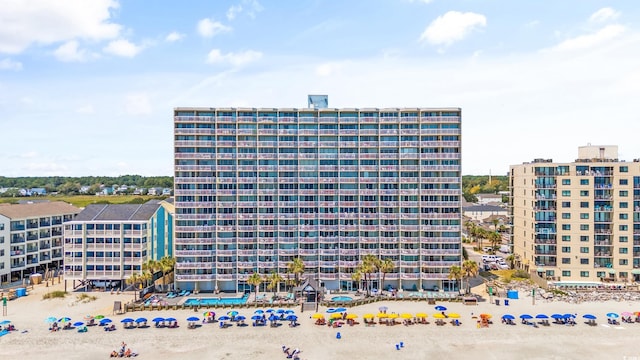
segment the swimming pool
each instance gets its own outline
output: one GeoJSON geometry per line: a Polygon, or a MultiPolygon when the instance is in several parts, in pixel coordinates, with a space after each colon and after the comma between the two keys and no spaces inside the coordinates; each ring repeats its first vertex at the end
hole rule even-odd
{"type": "Polygon", "coordinates": [[[190,306],[199,305],[237,305],[244,304],[247,302],[249,295],[248,293],[245,293],[243,297],[239,298],[190,298],[185,301],[184,305],[190,306]]]}
{"type": "Polygon", "coordinates": [[[354,300],[350,297],[346,296],[336,296],[331,298],[331,301],[336,302],[348,302],[354,300]]]}

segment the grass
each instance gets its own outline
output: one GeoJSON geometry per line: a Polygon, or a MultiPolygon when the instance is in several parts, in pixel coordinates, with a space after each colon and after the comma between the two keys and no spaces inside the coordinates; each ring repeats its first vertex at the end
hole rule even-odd
{"type": "Polygon", "coordinates": [[[93,301],[94,301],[98,298],[95,296],[94,296],[86,294],[81,294],[76,296],[76,301],[79,302],[87,303],[93,301]]]}
{"type": "Polygon", "coordinates": [[[57,298],[65,298],[68,293],[64,291],[53,291],[43,295],[43,300],[57,298]]]}
{"type": "Polygon", "coordinates": [[[36,199],[40,200],[44,199],[52,201],[61,201],[69,203],[77,207],[83,208],[90,204],[141,204],[153,199],[164,199],[168,197],[166,196],[117,195],[104,196],[86,195],[50,195],[46,196],[33,198],[31,197],[19,197],[13,198],[14,197],[0,198],[0,203],[16,203],[20,200],[36,199]]]}

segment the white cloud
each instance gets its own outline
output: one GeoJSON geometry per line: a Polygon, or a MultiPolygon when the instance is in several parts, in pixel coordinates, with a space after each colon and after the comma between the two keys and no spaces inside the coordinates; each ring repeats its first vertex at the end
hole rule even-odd
{"type": "Polygon", "coordinates": [[[132,115],[146,115],[152,113],[152,107],[150,102],[149,97],[146,93],[133,93],[127,95],[125,99],[125,110],[127,114],[132,115]]]}
{"type": "Polygon", "coordinates": [[[411,3],[421,3],[428,4],[432,2],[434,0],[407,0],[411,3]]]}
{"type": "Polygon", "coordinates": [[[95,112],[94,108],[91,104],[87,104],[76,109],[76,113],[83,114],[94,114],[95,112]]]}
{"type": "Polygon", "coordinates": [[[93,40],[100,40],[116,38],[120,33],[122,26],[113,22],[111,18],[112,12],[120,6],[116,0],[96,0],[92,1],[80,0],[53,1],[47,0],[31,0],[29,1],[3,1],[0,16],[0,53],[18,54],[33,44],[50,44],[79,38],[93,40]]]}
{"type": "Polygon", "coordinates": [[[6,59],[0,60],[0,70],[9,70],[18,71],[22,70],[23,66],[21,62],[15,61],[9,58],[4,58],[6,59]]]}
{"type": "Polygon", "coordinates": [[[450,11],[432,21],[422,34],[419,40],[428,42],[435,45],[449,45],[457,41],[464,39],[468,34],[477,29],[486,26],[487,23],[485,15],[469,12],[463,13],[455,11],[450,11]]]}
{"type": "Polygon", "coordinates": [[[256,0],[243,0],[244,5],[245,3],[245,8],[249,7],[248,8],[246,12],[248,16],[252,18],[252,19],[256,17],[257,13],[261,12],[264,9],[262,5],[256,0]]]}
{"type": "Polygon", "coordinates": [[[237,15],[242,12],[242,5],[238,4],[239,5],[232,5],[227,11],[226,16],[229,21],[234,20],[237,15]]]}
{"type": "Polygon", "coordinates": [[[180,40],[184,38],[185,35],[181,33],[175,31],[173,32],[172,32],[166,36],[165,41],[170,42],[175,42],[180,40]]]}
{"type": "Polygon", "coordinates": [[[527,28],[533,28],[537,27],[540,23],[540,21],[538,20],[533,20],[524,24],[524,27],[527,28]]]}
{"type": "Polygon", "coordinates": [[[616,11],[613,9],[609,7],[604,7],[595,12],[590,16],[589,21],[598,23],[601,22],[605,22],[610,20],[614,20],[618,18],[620,14],[620,12],[616,11]]]}
{"type": "Polygon", "coordinates": [[[142,51],[143,47],[134,44],[124,39],[120,39],[112,41],[105,47],[103,49],[104,52],[110,54],[123,57],[127,57],[131,58],[135,56],[142,51]]]}
{"type": "Polygon", "coordinates": [[[330,76],[335,73],[342,68],[342,65],[337,63],[324,63],[316,67],[315,72],[317,76],[322,77],[326,77],[330,76]]]}
{"type": "Polygon", "coordinates": [[[571,51],[591,48],[608,42],[613,39],[618,37],[626,31],[625,27],[621,25],[608,25],[594,33],[575,37],[564,41],[548,50],[555,51],[571,51]]]}
{"type": "Polygon", "coordinates": [[[40,155],[39,154],[37,151],[33,150],[31,151],[30,151],[23,153],[19,155],[22,158],[36,158],[40,155]]]}
{"type": "Polygon", "coordinates": [[[212,21],[210,18],[206,18],[199,21],[197,25],[197,30],[199,34],[203,37],[210,38],[222,33],[228,32],[232,30],[232,28],[221,23],[216,21],[212,21]]]}
{"type": "Polygon", "coordinates": [[[218,49],[213,49],[208,54],[206,62],[212,64],[222,63],[226,63],[236,67],[248,64],[249,63],[254,62],[262,58],[263,54],[257,51],[251,50],[235,53],[231,52],[224,54],[218,49]]]}
{"type": "Polygon", "coordinates": [[[87,60],[88,54],[86,50],[78,48],[78,43],[76,40],[72,40],[65,43],[56,49],[53,53],[56,58],[60,61],[67,62],[81,62],[87,60]]]}

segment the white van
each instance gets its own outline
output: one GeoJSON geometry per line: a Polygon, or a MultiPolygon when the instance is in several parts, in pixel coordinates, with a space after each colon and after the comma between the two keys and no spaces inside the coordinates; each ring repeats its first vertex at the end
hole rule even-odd
{"type": "Polygon", "coordinates": [[[487,263],[494,262],[495,262],[499,260],[500,258],[499,256],[493,255],[482,255],[482,258],[483,262],[489,262],[487,263]]]}

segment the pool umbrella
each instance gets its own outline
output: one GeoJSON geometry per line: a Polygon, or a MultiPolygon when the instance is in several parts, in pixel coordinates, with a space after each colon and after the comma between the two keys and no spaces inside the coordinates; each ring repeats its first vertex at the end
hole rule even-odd
{"type": "Polygon", "coordinates": [[[314,319],[320,319],[324,318],[324,315],[320,313],[314,313],[311,317],[314,319]]]}
{"type": "Polygon", "coordinates": [[[509,314],[506,314],[502,316],[503,319],[512,320],[516,319],[515,318],[513,315],[509,314]]]}
{"type": "Polygon", "coordinates": [[[254,313],[255,314],[263,314],[265,311],[261,309],[257,309],[259,310],[255,310],[254,313]]]}
{"type": "Polygon", "coordinates": [[[255,315],[250,318],[253,320],[261,320],[262,318],[262,316],[260,315],[255,315]]]}
{"type": "Polygon", "coordinates": [[[71,321],[72,320],[68,317],[63,317],[59,319],[58,318],[58,322],[62,322],[63,323],[71,321]]]}
{"type": "Polygon", "coordinates": [[[552,314],[551,317],[553,319],[561,319],[565,317],[561,314],[552,314]]]}
{"type": "Polygon", "coordinates": [[[616,313],[608,313],[605,315],[609,318],[611,318],[615,319],[619,317],[620,316],[616,313]]]}
{"type": "Polygon", "coordinates": [[[447,309],[446,307],[439,305],[437,306],[435,306],[435,310],[438,311],[446,311],[447,309]]]}
{"type": "Polygon", "coordinates": [[[297,316],[295,315],[290,315],[285,318],[288,321],[297,321],[297,316]]]}
{"type": "Polygon", "coordinates": [[[194,316],[187,318],[187,321],[191,322],[195,322],[199,321],[199,318],[194,316]]]}
{"type": "Polygon", "coordinates": [[[134,321],[138,324],[147,322],[147,319],[142,317],[138,318],[134,321]]]}
{"type": "Polygon", "coordinates": [[[153,319],[152,318],[152,322],[158,323],[161,322],[165,321],[165,318],[161,317],[157,317],[153,319]]]}
{"type": "Polygon", "coordinates": [[[55,317],[49,317],[45,319],[45,322],[48,323],[52,323],[57,322],[57,318],[55,317]]]}
{"type": "Polygon", "coordinates": [[[229,316],[222,316],[217,319],[220,321],[227,321],[231,319],[229,316]]]}
{"type": "Polygon", "coordinates": [[[368,314],[364,314],[363,317],[365,319],[371,319],[375,317],[375,315],[370,313],[366,313],[368,314]]]}
{"type": "Polygon", "coordinates": [[[418,313],[417,312],[416,317],[420,318],[424,318],[428,317],[428,314],[421,312],[422,313],[418,313]]]}
{"type": "Polygon", "coordinates": [[[353,320],[357,318],[359,316],[355,314],[347,314],[346,319],[353,320]]]}
{"type": "MultiPolygon", "coordinates": [[[[404,319],[409,319],[413,317],[411,314],[407,313],[403,313],[399,316],[404,319]]],[[[351,315],[350,313],[349,315],[351,315]]]]}
{"type": "Polygon", "coordinates": [[[386,312],[388,309],[389,308],[385,306],[381,306],[380,308],[379,306],[379,311],[382,312],[386,312]]]}
{"type": "Polygon", "coordinates": [[[537,319],[547,319],[550,317],[544,314],[538,314],[534,317],[537,319]]]}
{"type": "Polygon", "coordinates": [[[528,314],[523,314],[519,316],[521,317],[520,318],[525,320],[532,319],[533,319],[533,316],[532,316],[528,314]]]}
{"type": "Polygon", "coordinates": [[[175,318],[171,317],[167,318],[165,318],[164,321],[171,322],[177,321],[175,318]]]}
{"type": "Polygon", "coordinates": [[[595,320],[596,318],[597,317],[591,314],[586,314],[582,316],[584,317],[583,318],[590,320],[595,320]]]}
{"type": "Polygon", "coordinates": [[[334,308],[329,308],[325,311],[328,313],[335,313],[336,311],[336,309],[334,308]]]}
{"type": "Polygon", "coordinates": [[[106,316],[102,315],[98,315],[94,317],[96,320],[99,320],[104,318],[106,316]]]}
{"type": "Polygon", "coordinates": [[[441,313],[434,313],[433,316],[433,318],[438,319],[443,319],[446,317],[441,313]]]}
{"type": "Polygon", "coordinates": [[[122,323],[131,323],[135,322],[135,320],[131,318],[124,318],[126,319],[122,319],[121,322],[122,323]]]}
{"type": "MultiPolygon", "coordinates": [[[[79,321],[80,322],[77,322],[73,323],[74,328],[75,327],[79,327],[83,325],[84,325],[84,323],[79,321]]],[[[1,322],[0,325],[2,325],[1,322]]]]}
{"type": "Polygon", "coordinates": [[[247,318],[245,316],[241,315],[237,316],[235,318],[236,321],[243,321],[247,318]]]}
{"type": "Polygon", "coordinates": [[[451,318],[456,319],[460,318],[460,314],[456,313],[452,313],[448,314],[448,317],[451,318]]]}

